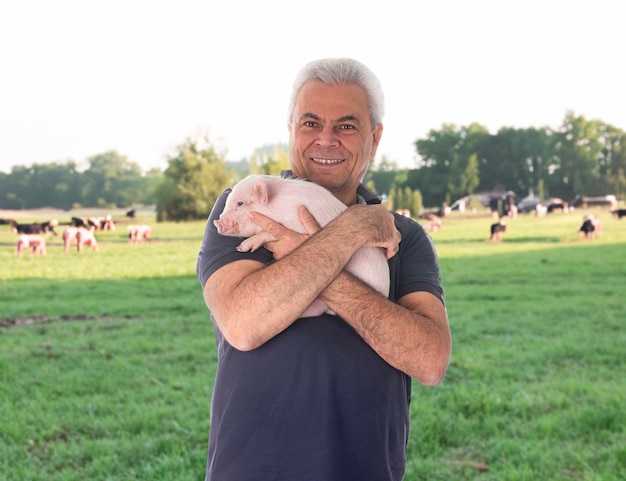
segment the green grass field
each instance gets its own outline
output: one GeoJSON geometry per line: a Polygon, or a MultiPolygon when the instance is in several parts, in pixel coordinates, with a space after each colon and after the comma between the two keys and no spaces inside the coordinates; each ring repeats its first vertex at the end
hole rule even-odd
{"type": "MultiPolygon", "coordinates": [[[[624,356],[626,342],[624,288],[626,265],[626,221],[613,219],[607,211],[597,211],[603,222],[603,235],[590,241],[579,238],[577,231],[585,211],[542,217],[522,216],[510,220],[504,240],[497,245],[486,241],[492,219],[482,213],[446,217],[442,230],[432,234],[439,255],[453,337],[453,355],[445,381],[433,389],[414,383],[406,480],[626,480],[626,390],[624,356]]],[[[195,262],[205,223],[157,224],[147,216],[136,222],[154,225],[154,242],[135,247],[127,244],[124,227],[99,234],[100,252],[64,253],[60,241],[50,240],[47,257],[14,257],[15,235],[0,227],[0,481],[38,480],[203,480],[209,425],[209,406],[216,359],[213,331],[195,274],[195,262]]]]}

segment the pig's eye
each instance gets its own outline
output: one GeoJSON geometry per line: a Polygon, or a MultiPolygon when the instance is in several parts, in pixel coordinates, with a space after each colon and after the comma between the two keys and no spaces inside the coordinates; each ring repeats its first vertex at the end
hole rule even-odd
{"type": "Polygon", "coordinates": [[[244,202],[242,201],[238,201],[236,205],[238,206],[236,207],[240,207],[244,205],[244,202]]]}

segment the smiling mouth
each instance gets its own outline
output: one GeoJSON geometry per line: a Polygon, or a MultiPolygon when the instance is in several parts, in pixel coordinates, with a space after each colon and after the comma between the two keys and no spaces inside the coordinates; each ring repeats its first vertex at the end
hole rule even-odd
{"type": "Polygon", "coordinates": [[[337,164],[342,162],[346,159],[328,159],[312,157],[312,161],[318,164],[328,165],[337,164]]]}

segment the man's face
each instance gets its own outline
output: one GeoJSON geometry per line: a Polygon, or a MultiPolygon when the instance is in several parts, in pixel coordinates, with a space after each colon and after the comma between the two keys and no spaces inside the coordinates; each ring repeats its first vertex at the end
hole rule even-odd
{"type": "Polygon", "coordinates": [[[327,188],[340,200],[348,205],[356,203],[356,189],[366,174],[370,161],[374,157],[382,132],[382,124],[373,131],[369,115],[367,95],[361,87],[352,84],[330,85],[315,81],[305,83],[297,95],[293,117],[289,126],[290,134],[290,165],[296,177],[305,178],[327,188]]]}

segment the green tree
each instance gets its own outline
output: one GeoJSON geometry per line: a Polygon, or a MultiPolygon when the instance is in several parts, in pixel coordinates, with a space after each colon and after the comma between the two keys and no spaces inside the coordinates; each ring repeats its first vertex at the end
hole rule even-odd
{"type": "Polygon", "coordinates": [[[624,173],[626,170],[626,133],[621,129],[602,123],[599,127],[603,147],[599,157],[599,173],[602,184],[602,188],[608,193],[612,193],[624,200],[626,193],[626,181],[624,173]]]}
{"type": "Polygon", "coordinates": [[[413,192],[411,188],[407,186],[403,189],[402,197],[403,203],[402,208],[411,211],[413,206],[413,192]]]}
{"type": "MultiPolygon", "coordinates": [[[[489,134],[486,128],[476,123],[459,128],[453,124],[444,124],[440,130],[430,130],[426,139],[418,140],[415,144],[419,157],[417,168],[408,172],[407,181],[411,188],[420,190],[427,205],[439,205],[453,196],[459,197],[467,194],[460,184],[462,174],[471,172],[468,167],[472,155],[476,155],[478,159],[482,158],[485,147],[489,139],[489,134]]],[[[482,172],[482,166],[478,161],[476,177],[482,172]]]]}
{"type": "Polygon", "coordinates": [[[25,209],[35,207],[31,197],[31,171],[29,167],[21,166],[14,166],[7,177],[6,184],[6,191],[2,191],[6,208],[13,209],[25,209]]]}
{"type": "Polygon", "coordinates": [[[404,209],[405,202],[404,199],[404,192],[402,188],[398,187],[394,187],[392,192],[394,192],[392,196],[394,200],[393,205],[393,209],[397,211],[398,210],[404,209]]]}
{"type": "Polygon", "coordinates": [[[248,159],[244,158],[238,161],[227,161],[225,162],[227,170],[232,171],[234,174],[236,179],[240,179],[246,177],[250,172],[250,163],[248,159]]]}
{"type": "Polygon", "coordinates": [[[465,196],[471,193],[468,189],[474,189],[478,186],[480,177],[480,166],[478,162],[479,157],[484,157],[485,146],[486,146],[491,137],[487,129],[483,126],[477,123],[473,123],[468,126],[460,129],[462,142],[459,144],[457,154],[452,156],[452,162],[450,168],[450,176],[445,201],[449,204],[451,200],[457,199],[465,196]]]}
{"type": "Polygon", "coordinates": [[[554,157],[553,137],[547,129],[538,129],[532,128],[524,129],[502,128],[486,143],[483,156],[480,160],[480,190],[492,190],[497,187],[506,190],[512,190],[519,193],[537,192],[540,181],[545,180],[548,174],[550,160],[554,157]]]}
{"type": "Polygon", "coordinates": [[[372,189],[379,194],[384,195],[388,195],[394,185],[399,173],[403,170],[398,167],[397,163],[389,161],[384,155],[380,162],[370,166],[365,179],[366,183],[370,182],[373,184],[372,189]]]}
{"type": "Polygon", "coordinates": [[[624,169],[620,167],[615,174],[615,175],[607,179],[607,187],[609,192],[613,192],[616,196],[622,200],[626,197],[626,175],[624,169]]]}
{"type": "Polygon", "coordinates": [[[459,190],[462,197],[465,194],[469,195],[474,193],[480,182],[479,175],[479,171],[477,155],[474,153],[469,157],[467,165],[464,171],[461,173],[459,181],[459,190]]]}
{"type": "Polygon", "coordinates": [[[132,200],[137,197],[137,193],[141,185],[141,169],[137,163],[129,161],[127,157],[120,154],[116,150],[112,150],[87,158],[89,167],[83,174],[81,204],[85,206],[97,206],[101,207],[114,206],[126,206],[132,204],[132,200]]]}
{"type": "Polygon", "coordinates": [[[263,165],[264,168],[263,171],[266,175],[270,175],[279,176],[282,171],[290,168],[289,159],[289,153],[285,150],[280,148],[276,148],[273,156],[268,159],[268,162],[263,165]]]}
{"type": "Polygon", "coordinates": [[[77,195],[80,191],[80,175],[76,169],[76,165],[73,161],[69,161],[64,164],[58,163],[35,164],[29,169],[31,177],[29,181],[31,193],[29,196],[29,205],[32,207],[48,207],[50,206],[69,210],[74,203],[77,195]]]}
{"type": "Polygon", "coordinates": [[[450,182],[451,174],[450,168],[452,163],[452,159],[457,155],[459,147],[462,142],[462,131],[453,124],[447,123],[442,125],[440,130],[431,129],[428,133],[426,138],[415,142],[417,152],[419,156],[416,169],[409,171],[407,181],[410,186],[422,192],[425,205],[436,205],[441,203],[445,197],[450,182]]]}
{"type": "Polygon", "coordinates": [[[422,197],[421,193],[418,189],[412,192],[412,200],[410,208],[411,213],[412,217],[417,218],[424,209],[422,197]]]}
{"type": "Polygon", "coordinates": [[[392,211],[396,210],[396,206],[395,189],[391,189],[385,199],[385,206],[391,211],[392,211]]]}
{"type": "Polygon", "coordinates": [[[164,178],[158,190],[156,206],[157,214],[157,221],[183,221],[207,218],[217,198],[224,189],[232,185],[232,174],[226,170],[224,154],[218,153],[206,135],[198,139],[189,139],[178,147],[176,156],[168,160],[168,166],[164,173],[164,178]]]}
{"type": "Polygon", "coordinates": [[[20,207],[14,187],[13,183],[11,182],[12,176],[3,172],[0,172],[0,208],[10,210],[19,209],[20,207]]]}
{"type": "Polygon", "coordinates": [[[105,153],[91,158],[91,168],[85,172],[78,171],[76,163],[70,160],[65,163],[56,162],[41,164],[36,163],[29,167],[19,166],[14,167],[11,173],[3,176],[0,188],[0,208],[17,209],[52,207],[68,210],[75,206],[127,206],[135,203],[146,204],[154,204],[154,175],[140,176],[137,164],[129,163],[124,168],[125,158],[116,153],[105,153]]]}
{"type": "Polygon", "coordinates": [[[600,179],[599,160],[606,145],[602,137],[601,122],[586,120],[584,116],[577,116],[572,112],[568,112],[560,128],[555,134],[557,163],[558,167],[550,178],[550,192],[556,192],[559,197],[571,199],[577,194],[586,195],[600,195],[604,194],[600,179]]]}
{"type": "Polygon", "coordinates": [[[268,144],[256,149],[251,158],[249,174],[261,174],[279,176],[282,170],[286,170],[290,168],[288,150],[288,146],[284,144],[268,144]]]}
{"type": "Polygon", "coordinates": [[[138,193],[137,191],[138,196],[134,198],[133,203],[136,202],[145,205],[151,205],[156,203],[157,191],[164,179],[164,174],[162,169],[158,168],[152,168],[146,172],[142,179],[142,187],[138,193]]]}

